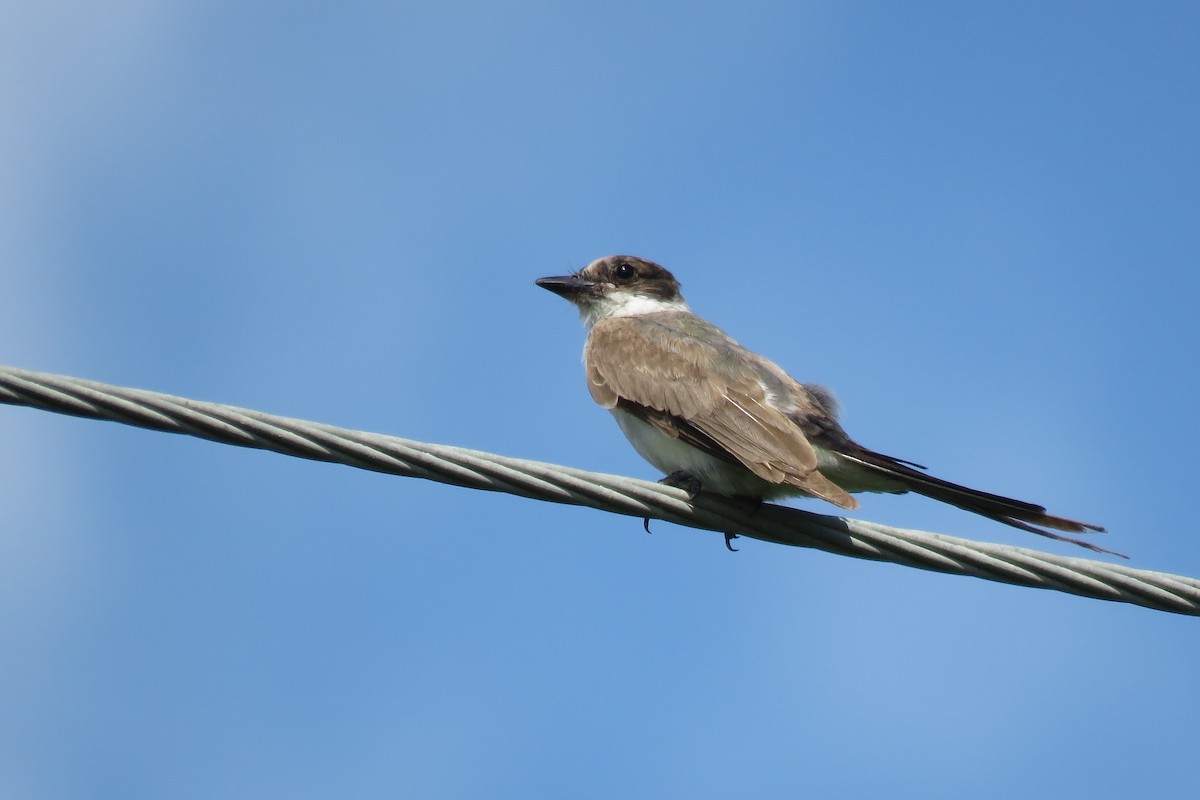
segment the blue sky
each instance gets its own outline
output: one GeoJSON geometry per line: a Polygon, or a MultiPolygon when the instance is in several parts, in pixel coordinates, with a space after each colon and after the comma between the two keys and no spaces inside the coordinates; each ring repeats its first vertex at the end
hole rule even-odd
{"type": "MultiPolygon", "coordinates": [[[[82,3],[7,3],[0,12],[0,362],[606,472],[656,478],[587,395],[578,358],[583,336],[571,307],[531,283],[618,251],[646,256],[675,271],[693,308],[798,376],[836,390],[851,434],[868,446],[929,465],[934,473],[1104,525],[1135,566],[1200,576],[1194,520],[1200,242],[1200,10],[1193,4],[736,3],[480,4],[82,3]]],[[[660,523],[649,537],[630,519],[314,463],[25,409],[0,408],[5,519],[0,532],[0,789],[2,797],[959,797],[1167,795],[1200,781],[1194,747],[1200,641],[1192,618],[749,542],[731,556],[718,537],[660,523]]],[[[879,522],[1079,554],[919,497],[866,497],[859,515],[879,522]]]]}

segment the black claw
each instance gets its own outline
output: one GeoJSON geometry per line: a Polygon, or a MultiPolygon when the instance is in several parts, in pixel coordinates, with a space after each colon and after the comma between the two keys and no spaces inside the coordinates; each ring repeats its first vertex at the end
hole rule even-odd
{"type": "MultiPolygon", "coordinates": [[[[660,484],[682,489],[687,493],[689,501],[694,500],[701,490],[702,485],[700,480],[684,470],[677,470],[659,480],[660,484]]],[[[650,516],[643,517],[643,527],[647,534],[651,533],[650,526],[650,516]]]]}
{"type": "Polygon", "coordinates": [[[732,547],[731,542],[733,539],[738,538],[738,534],[730,533],[724,533],[725,541],[725,545],[730,552],[738,552],[738,549],[732,547]]]}
{"type": "Polygon", "coordinates": [[[698,495],[702,488],[702,484],[700,480],[691,474],[683,470],[678,470],[671,473],[658,481],[659,483],[677,488],[683,489],[688,495],[689,500],[693,500],[698,495]]]}

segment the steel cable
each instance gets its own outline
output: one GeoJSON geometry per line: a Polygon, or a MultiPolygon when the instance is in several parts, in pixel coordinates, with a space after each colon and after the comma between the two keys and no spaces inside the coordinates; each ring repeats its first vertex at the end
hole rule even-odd
{"type": "Polygon", "coordinates": [[[646,481],[503,456],[458,447],[430,444],[264,413],[258,411],[70,377],[0,366],[0,402],[67,414],[105,420],[381,472],[560,503],[579,505],[630,516],[655,518],[690,527],[752,537],[774,543],[813,548],[849,556],[1128,603],[1181,614],[1200,615],[1200,580],[1103,562],[824,515],[771,504],[759,505],[703,493],[691,502],[682,490],[646,481]]]}

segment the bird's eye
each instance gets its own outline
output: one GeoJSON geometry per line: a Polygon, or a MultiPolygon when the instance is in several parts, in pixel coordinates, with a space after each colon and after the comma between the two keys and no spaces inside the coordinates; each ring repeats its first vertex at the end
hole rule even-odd
{"type": "Polygon", "coordinates": [[[628,281],[635,278],[637,274],[636,270],[631,264],[623,263],[617,266],[615,273],[616,278],[621,281],[628,281]]]}

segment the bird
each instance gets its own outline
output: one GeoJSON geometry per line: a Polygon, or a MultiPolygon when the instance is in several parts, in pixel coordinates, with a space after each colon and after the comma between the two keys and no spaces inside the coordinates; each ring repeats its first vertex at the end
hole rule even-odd
{"type": "Polygon", "coordinates": [[[1062,533],[1104,532],[1104,527],[1049,514],[1044,506],[971,488],[930,475],[923,465],[868,449],[850,438],[839,422],[839,404],[826,387],[798,382],[774,362],[742,346],[721,329],[691,311],[673,274],[661,265],[634,255],[602,257],[570,275],[539,278],[534,283],[575,304],[588,331],[584,351],[585,378],[593,401],[610,412],[637,453],[666,476],[659,482],[684,489],[692,500],[702,491],[759,502],[795,496],[818,498],[847,511],[859,507],[853,494],[914,492],[1022,530],[1103,553],[1128,557],[1062,533]]]}

